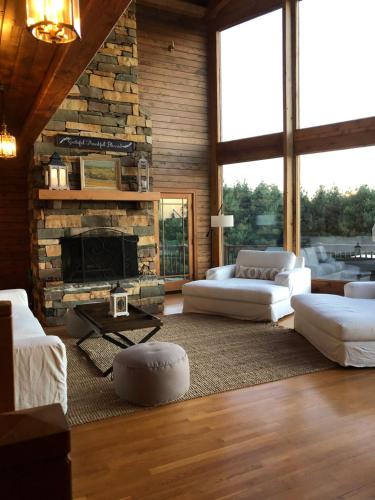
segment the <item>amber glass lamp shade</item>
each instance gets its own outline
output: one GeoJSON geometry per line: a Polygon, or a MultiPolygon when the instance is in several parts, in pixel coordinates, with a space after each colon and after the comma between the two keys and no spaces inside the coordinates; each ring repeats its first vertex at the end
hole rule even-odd
{"type": "Polygon", "coordinates": [[[1,124],[0,137],[0,158],[12,158],[16,157],[16,141],[15,137],[8,133],[5,123],[1,124]]]}
{"type": "Polygon", "coordinates": [[[80,27],[79,0],[26,0],[27,20],[27,26],[35,38],[42,41],[53,44],[63,44],[72,42],[81,36],[80,27]]]}

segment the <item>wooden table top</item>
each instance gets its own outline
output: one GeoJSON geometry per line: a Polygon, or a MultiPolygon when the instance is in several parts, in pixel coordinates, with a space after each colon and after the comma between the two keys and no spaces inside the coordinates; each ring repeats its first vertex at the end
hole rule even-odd
{"type": "Polygon", "coordinates": [[[102,333],[111,333],[117,331],[125,331],[162,326],[162,322],[159,318],[144,311],[133,305],[129,304],[128,308],[129,316],[112,317],[109,313],[109,302],[101,302],[99,303],[94,303],[81,305],[77,305],[74,309],[78,316],[87,320],[92,324],[102,333]]]}

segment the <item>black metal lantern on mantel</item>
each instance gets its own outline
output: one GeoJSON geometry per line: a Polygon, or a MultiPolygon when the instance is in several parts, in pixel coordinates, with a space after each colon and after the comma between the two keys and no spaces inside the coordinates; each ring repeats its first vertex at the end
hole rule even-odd
{"type": "Polygon", "coordinates": [[[138,181],[138,191],[141,192],[148,192],[150,189],[150,168],[148,160],[145,157],[143,151],[137,165],[138,181]]]}
{"type": "Polygon", "coordinates": [[[64,163],[59,154],[55,152],[51,157],[48,165],[45,170],[45,183],[48,188],[52,190],[69,190],[68,173],[68,166],[64,163]]]}
{"type": "Polygon", "coordinates": [[[125,316],[129,316],[128,307],[128,294],[123,287],[121,287],[118,281],[117,284],[110,292],[110,307],[109,314],[114,317],[125,316]]]}

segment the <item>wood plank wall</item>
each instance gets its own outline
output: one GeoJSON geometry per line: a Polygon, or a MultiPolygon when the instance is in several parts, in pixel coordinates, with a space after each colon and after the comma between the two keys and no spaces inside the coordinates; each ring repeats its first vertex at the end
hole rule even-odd
{"type": "Polygon", "coordinates": [[[195,278],[201,278],[210,264],[210,239],[206,237],[209,226],[210,215],[209,200],[209,159],[207,69],[207,31],[205,26],[196,20],[138,5],[137,12],[140,99],[141,107],[151,114],[153,133],[153,168],[154,190],[161,192],[174,189],[190,191],[194,190],[196,194],[196,224],[197,272],[195,278]],[[167,50],[174,41],[174,49],[167,50]]]}
{"type": "Polygon", "coordinates": [[[30,250],[29,239],[28,216],[28,202],[27,179],[28,164],[19,158],[8,160],[0,160],[0,173],[1,177],[0,184],[0,289],[13,288],[28,288],[29,284],[28,279],[30,267],[30,261],[29,254],[30,250]]]}

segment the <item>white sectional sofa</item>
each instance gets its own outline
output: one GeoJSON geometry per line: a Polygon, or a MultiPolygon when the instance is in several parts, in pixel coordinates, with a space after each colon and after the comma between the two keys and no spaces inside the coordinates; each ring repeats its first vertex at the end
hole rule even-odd
{"type": "Polygon", "coordinates": [[[258,321],[267,320],[276,321],[280,318],[293,312],[290,301],[292,295],[311,292],[311,274],[310,269],[304,267],[304,258],[296,257],[292,252],[276,251],[269,252],[265,251],[241,250],[238,255],[235,265],[229,265],[211,269],[207,271],[206,280],[193,281],[184,285],[182,291],[184,298],[183,311],[199,313],[221,315],[241,319],[258,321]],[[240,267],[247,269],[276,269],[275,279],[254,279],[234,276],[240,267]]]}
{"type": "Polygon", "coordinates": [[[67,412],[67,363],[65,347],[59,337],[46,335],[40,323],[34,316],[28,306],[28,299],[25,290],[19,289],[0,290],[0,301],[10,301],[12,305],[12,320],[14,355],[15,401],[16,410],[23,409],[55,403],[60,403],[64,411],[67,412]]]}

